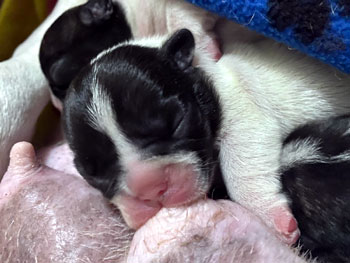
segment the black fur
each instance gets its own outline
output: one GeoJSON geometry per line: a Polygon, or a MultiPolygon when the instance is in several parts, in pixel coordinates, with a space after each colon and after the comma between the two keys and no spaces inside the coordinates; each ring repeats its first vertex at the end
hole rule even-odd
{"type": "MultiPolygon", "coordinates": [[[[77,169],[92,186],[102,191],[105,196],[110,199],[114,196],[118,183],[117,178],[114,178],[110,175],[120,174],[122,168],[118,162],[119,155],[109,137],[106,135],[94,129],[89,125],[89,121],[87,113],[87,104],[91,99],[91,94],[89,90],[82,88],[93,80],[86,78],[81,86],[75,85],[79,95],[71,94],[68,93],[65,104],[69,104],[69,108],[64,111],[63,121],[65,128],[65,136],[72,150],[75,154],[75,156],[80,156],[75,158],[75,164],[77,169]]],[[[81,77],[74,81],[80,83],[81,77]]]]}
{"type": "Polygon", "coordinates": [[[208,197],[214,200],[223,199],[230,199],[227,190],[225,183],[223,179],[222,173],[219,165],[218,165],[214,174],[214,177],[212,182],[211,187],[208,192],[208,197]]]}
{"type": "Polygon", "coordinates": [[[211,83],[201,71],[191,66],[193,55],[194,43],[192,34],[187,30],[181,30],[176,33],[159,49],[128,45],[120,47],[110,52],[96,61],[94,65],[86,66],[74,81],[64,104],[64,125],[67,139],[75,155],[75,162],[80,173],[93,185],[109,196],[105,191],[118,183],[121,167],[114,164],[118,162],[118,155],[122,154],[123,149],[117,148],[117,152],[110,151],[114,147],[102,133],[96,131],[92,132],[87,121],[87,106],[91,101],[91,90],[95,88],[92,79],[96,76],[99,84],[110,97],[119,127],[128,139],[140,152],[144,159],[176,153],[182,151],[196,152],[201,160],[204,173],[210,183],[217,163],[217,151],[214,144],[219,129],[221,112],[218,100],[211,83]],[[106,145],[108,154],[104,154],[102,150],[106,145]],[[95,65],[96,71],[92,70],[95,65]]]}
{"type": "Polygon", "coordinates": [[[294,33],[299,37],[301,42],[307,45],[311,43],[316,39],[322,36],[329,23],[331,10],[329,1],[325,0],[269,0],[269,10],[267,14],[272,24],[277,30],[282,31],[289,27],[293,27],[294,33]]]}
{"type": "Polygon", "coordinates": [[[342,16],[349,17],[350,15],[350,1],[348,0],[339,0],[340,9],[341,9],[340,13],[342,16]]]}
{"type": "Polygon", "coordinates": [[[52,25],[45,34],[41,44],[39,57],[42,69],[50,84],[53,94],[61,100],[63,100],[70,83],[80,70],[93,58],[103,50],[121,42],[128,40],[132,37],[131,31],[120,5],[109,0],[90,0],[85,4],[71,9],[62,14],[52,25]]]}
{"type": "Polygon", "coordinates": [[[337,155],[350,151],[350,134],[344,135],[344,133],[350,129],[350,116],[344,116],[325,120],[327,121],[308,124],[294,131],[285,141],[285,145],[290,143],[309,138],[319,140],[321,145],[319,150],[325,159],[325,162],[316,161],[309,163],[298,163],[289,168],[282,173],[282,179],[283,191],[290,198],[292,211],[298,222],[301,233],[300,243],[302,244],[305,251],[310,251],[313,257],[318,257],[319,262],[335,263],[350,262],[350,158],[342,161],[332,161],[331,158],[337,155]]]}

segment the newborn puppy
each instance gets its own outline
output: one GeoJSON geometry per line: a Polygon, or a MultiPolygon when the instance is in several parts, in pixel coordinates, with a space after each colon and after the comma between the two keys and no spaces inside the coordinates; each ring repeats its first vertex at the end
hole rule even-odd
{"type": "Polygon", "coordinates": [[[60,16],[47,31],[41,44],[39,56],[42,70],[49,82],[53,96],[53,103],[61,110],[61,103],[64,98],[70,83],[80,70],[85,65],[100,52],[114,45],[131,39],[133,30],[136,37],[158,34],[165,34],[185,25],[190,26],[201,43],[201,47],[217,59],[221,56],[215,34],[211,32],[217,19],[216,16],[183,1],[157,1],[153,0],[145,2],[140,0],[112,2],[112,0],[90,0],[86,3],[71,9],[60,16]],[[141,15],[144,19],[140,18],[140,7],[143,11],[141,15]]]}
{"type": "Polygon", "coordinates": [[[68,10],[59,17],[51,26],[47,31],[42,41],[39,54],[41,67],[45,75],[49,82],[53,95],[60,100],[63,100],[70,83],[80,70],[84,66],[94,57],[103,50],[121,42],[128,40],[132,37],[131,30],[125,17],[124,12],[119,4],[114,3],[110,0],[91,0],[86,3],[68,10]]]}
{"type": "MultiPolygon", "coordinates": [[[[73,82],[64,102],[63,122],[67,141],[75,154],[75,163],[79,171],[88,182],[100,190],[120,208],[129,226],[138,228],[163,207],[170,207],[188,203],[204,196],[210,187],[217,159],[217,151],[215,145],[221,113],[218,99],[210,82],[203,74],[201,70],[192,67],[194,48],[194,40],[192,35],[187,29],[176,33],[159,48],[146,47],[130,44],[126,44],[117,49],[113,48],[99,55],[88,67],[84,68],[73,82]]],[[[162,42],[159,38],[142,40],[142,45],[162,42]]]]}
{"type": "Polygon", "coordinates": [[[67,140],[75,156],[75,163],[79,171],[88,182],[99,189],[119,207],[128,225],[137,228],[158,212],[161,207],[172,207],[190,203],[204,196],[210,187],[216,167],[219,163],[231,199],[240,203],[256,213],[288,243],[295,242],[299,234],[296,222],[288,208],[287,199],[281,192],[279,172],[281,151],[283,138],[298,126],[309,121],[346,113],[350,111],[350,98],[349,79],[344,76],[336,76],[329,67],[281,45],[268,40],[251,44],[225,43],[224,49],[226,53],[217,63],[200,49],[195,49],[194,37],[189,30],[183,29],[168,37],[156,37],[138,40],[118,45],[99,54],[88,66],[83,69],[72,83],[65,100],[63,121],[67,140]]]}
{"type": "Polygon", "coordinates": [[[283,191],[289,197],[292,211],[298,221],[301,232],[301,243],[304,249],[311,251],[313,257],[318,257],[318,262],[337,263],[350,262],[350,254],[349,250],[350,244],[350,128],[350,116],[342,116],[308,124],[297,129],[287,137],[284,143],[281,160],[282,168],[282,179],[283,191]]]}

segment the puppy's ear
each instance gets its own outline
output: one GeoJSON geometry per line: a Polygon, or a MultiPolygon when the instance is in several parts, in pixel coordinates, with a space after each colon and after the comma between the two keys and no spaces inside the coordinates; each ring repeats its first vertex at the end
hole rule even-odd
{"type": "Polygon", "coordinates": [[[194,57],[195,41],[192,33],[187,29],[181,29],[173,34],[163,45],[161,49],[166,55],[170,59],[182,70],[185,70],[192,65],[193,57],[194,57]]]}
{"type": "Polygon", "coordinates": [[[78,61],[73,61],[66,56],[59,59],[54,63],[50,67],[48,73],[48,77],[52,92],[57,97],[61,100],[63,100],[65,96],[68,89],[69,85],[82,67],[82,64],[78,61]]]}
{"type": "Polygon", "coordinates": [[[50,70],[49,68],[50,81],[51,81],[56,85],[63,86],[61,85],[66,85],[68,86],[80,69],[76,63],[70,59],[67,57],[69,56],[61,58],[51,65],[50,70]]]}

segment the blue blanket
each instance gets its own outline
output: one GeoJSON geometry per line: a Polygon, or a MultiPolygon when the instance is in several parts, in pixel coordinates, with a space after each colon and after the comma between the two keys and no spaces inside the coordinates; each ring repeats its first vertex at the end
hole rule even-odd
{"type": "Polygon", "coordinates": [[[186,0],[192,3],[227,18],[235,21],[267,36],[284,43],[303,52],[319,59],[347,73],[350,73],[350,0],[186,0]]]}

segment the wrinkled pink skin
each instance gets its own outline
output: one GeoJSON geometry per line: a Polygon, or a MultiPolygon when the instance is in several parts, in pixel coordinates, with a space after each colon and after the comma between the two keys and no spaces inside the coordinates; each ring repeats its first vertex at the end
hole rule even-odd
{"type": "Polygon", "coordinates": [[[71,153],[66,144],[44,149],[39,152],[37,158],[31,144],[23,142],[17,144],[12,148],[10,156],[11,160],[10,165],[0,185],[0,247],[0,262],[172,262],[306,262],[284,245],[252,214],[233,202],[225,201],[202,200],[186,208],[182,207],[162,210],[137,231],[134,237],[132,231],[127,228],[118,211],[106,201],[98,191],[87,184],[77,173],[73,167],[71,153]],[[52,169],[63,169],[64,172],[52,169]]]}
{"type": "Polygon", "coordinates": [[[294,254],[288,246],[282,244],[263,224],[260,220],[238,204],[225,200],[216,201],[208,199],[199,201],[186,209],[182,207],[166,209],[162,209],[156,216],[151,219],[141,228],[136,233],[130,248],[128,262],[132,263],[141,262],[234,262],[240,263],[265,262],[306,262],[294,254]]]}
{"type": "Polygon", "coordinates": [[[128,246],[125,242],[131,240],[132,232],[128,230],[122,222],[120,214],[104,199],[100,193],[91,187],[79,176],[72,175],[51,169],[36,162],[32,146],[28,143],[19,143],[14,146],[11,152],[11,161],[10,166],[0,185],[0,213],[1,217],[0,248],[0,262],[81,262],[78,260],[87,260],[84,262],[102,262],[102,259],[107,259],[103,262],[115,262],[122,259],[126,252],[128,246]],[[118,243],[118,248],[114,249],[118,243]]]}

